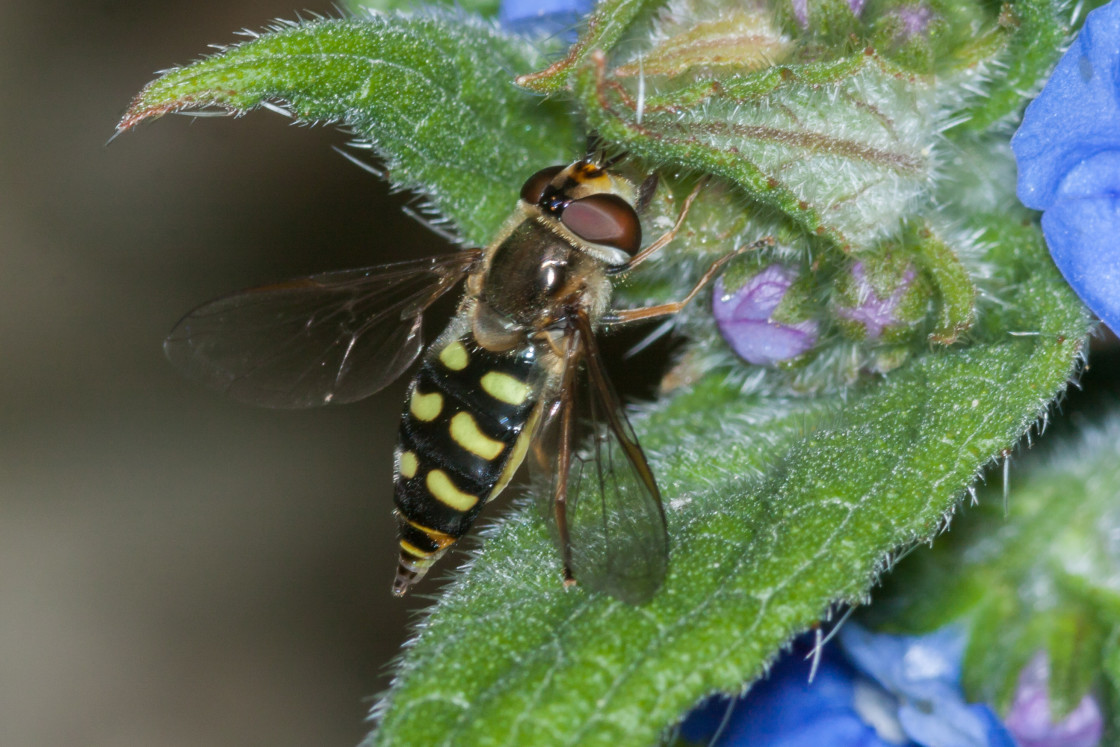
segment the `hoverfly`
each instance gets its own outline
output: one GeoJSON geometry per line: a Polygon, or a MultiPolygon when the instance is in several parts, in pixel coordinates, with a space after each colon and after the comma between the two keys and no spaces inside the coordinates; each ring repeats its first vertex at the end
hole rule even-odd
{"type": "Polygon", "coordinates": [[[545,168],[526,180],[513,213],[490,246],[425,259],[317,275],[221,297],[186,314],[164,342],[169,359],[187,374],[253,405],[294,408],[355,401],[375,393],[400,375],[422,354],[421,316],[434,301],[465,279],[465,289],[454,320],[426,350],[408,391],[395,454],[395,502],[401,554],[392,592],[403,596],[469,528],[483,506],[503,490],[531,448],[535,475],[544,480],[545,512],[562,555],[565,586],[577,581],[635,604],[645,601],[659,588],[666,573],[669,545],[658,486],[601,360],[595,336],[602,328],[675,314],[711,280],[731,254],[715,262],[683,301],[638,309],[611,310],[611,278],[629,272],[669,242],[678,231],[700,186],[688,196],[673,228],[643,250],[639,217],[657,187],[655,174],[639,185],[618,173],[600,156],[590,155],[569,165],[545,168]]]}

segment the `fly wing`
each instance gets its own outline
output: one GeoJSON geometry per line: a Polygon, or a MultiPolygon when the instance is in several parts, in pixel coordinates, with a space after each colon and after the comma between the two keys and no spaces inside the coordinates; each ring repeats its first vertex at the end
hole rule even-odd
{"type": "Polygon", "coordinates": [[[636,605],[649,600],[661,586],[667,570],[669,545],[665,519],[658,487],[622,405],[603,368],[588,319],[580,313],[574,317],[566,341],[564,373],[556,394],[547,404],[536,451],[536,466],[548,471],[548,519],[570,575],[581,584],[636,605]]]}
{"type": "Polygon", "coordinates": [[[326,273],[235,293],[204,304],[185,315],[166,339],[163,347],[170,361],[187,375],[245,402],[271,407],[296,408],[355,401],[373,394],[399,376],[413,362],[423,347],[420,331],[423,310],[455,285],[481,254],[477,249],[430,258],[348,271],[326,273]]]}

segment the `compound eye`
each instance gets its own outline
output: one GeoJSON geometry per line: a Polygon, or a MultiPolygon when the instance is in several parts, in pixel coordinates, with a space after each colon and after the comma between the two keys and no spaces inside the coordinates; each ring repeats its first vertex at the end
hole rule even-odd
{"type": "Polygon", "coordinates": [[[633,207],[621,197],[611,194],[596,194],[574,201],[567,205],[560,216],[561,222],[575,234],[585,240],[618,248],[632,255],[640,248],[642,238],[639,219],[633,207]]]}
{"type": "Polygon", "coordinates": [[[543,169],[537,172],[526,181],[521,190],[520,196],[522,200],[531,205],[539,204],[547,187],[560,172],[564,170],[565,166],[561,165],[543,169]]]}

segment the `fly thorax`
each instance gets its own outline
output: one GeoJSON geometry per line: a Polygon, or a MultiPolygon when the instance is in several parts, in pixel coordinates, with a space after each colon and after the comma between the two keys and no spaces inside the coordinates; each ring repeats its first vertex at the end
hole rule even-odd
{"type": "Polygon", "coordinates": [[[566,315],[567,310],[583,307],[594,317],[599,316],[609,300],[609,285],[601,262],[536,221],[529,219],[517,226],[504,241],[493,250],[481,294],[484,305],[514,324],[533,329],[539,329],[566,315]]]}

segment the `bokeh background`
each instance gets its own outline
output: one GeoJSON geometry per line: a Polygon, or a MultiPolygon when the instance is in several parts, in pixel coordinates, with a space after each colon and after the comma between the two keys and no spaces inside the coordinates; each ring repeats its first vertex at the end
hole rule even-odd
{"type": "MultiPolygon", "coordinates": [[[[159,69],[193,60],[211,43],[236,42],[235,30],[295,16],[298,8],[273,0],[124,3],[107,0],[38,4],[0,0],[0,434],[0,745],[272,745],[354,745],[363,737],[370,698],[389,685],[388,668],[424,599],[394,600],[388,593],[396,557],[391,509],[391,455],[404,381],[361,404],[301,412],[277,412],[239,405],[180,378],[162,357],[161,338],[192,306],[231,290],[317,272],[447,251],[447,245],[398,210],[409,201],[334,152],[347,138],[331,128],[294,127],[274,113],[258,112],[241,119],[169,116],[105,145],[129,100],[159,69]]],[[[1106,345],[1083,380],[1086,391],[1066,399],[1057,429],[1117,398],[1118,355],[1106,345]]],[[[332,14],[326,2],[306,8],[332,14]]]]}
{"type": "Polygon", "coordinates": [[[448,245],[399,212],[405,195],[389,196],[387,186],[330,150],[347,139],[334,129],[297,127],[267,111],[240,119],[169,117],[106,144],[130,99],[158,70],[195,59],[212,43],[236,42],[235,30],[295,16],[298,8],[334,13],[329,2],[299,6],[273,0],[32,3],[0,0],[0,413],[0,745],[355,745],[363,736],[369,699],[388,685],[387,664],[408,634],[409,613],[425,603],[389,596],[396,555],[391,516],[391,454],[404,383],[356,405],[301,412],[271,411],[242,406],[179,377],[162,356],[161,339],[186,310],[219,294],[288,277],[446,251],[448,245]]]}

